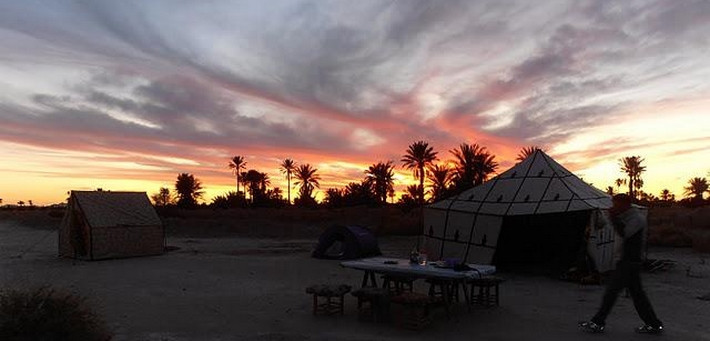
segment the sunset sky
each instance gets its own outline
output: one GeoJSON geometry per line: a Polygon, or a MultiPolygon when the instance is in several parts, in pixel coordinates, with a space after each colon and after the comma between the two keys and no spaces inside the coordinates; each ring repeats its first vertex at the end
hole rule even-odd
{"type": "Polygon", "coordinates": [[[270,174],[272,186],[287,187],[276,166],[285,157],[316,166],[323,179],[320,191],[362,179],[365,167],[378,161],[396,161],[398,190],[414,182],[399,160],[410,142],[422,139],[430,142],[443,160],[451,158],[448,151],[462,142],[482,144],[494,153],[502,171],[511,166],[521,146],[542,145],[553,158],[602,190],[622,176],[617,159],[637,154],[645,158],[644,190],[657,195],[665,187],[680,197],[689,178],[709,176],[710,157],[710,1],[644,1],[287,1],[0,1],[0,196],[5,204],[31,200],[38,204],[62,202],[70,189],[140,190],[152,193],[162,186],[172,187],[178,172],[194,173],[206,186],[205,200],[234,188],[234,179],[226,165],[233,155],[245,155],[248,166],[270,174]]]}

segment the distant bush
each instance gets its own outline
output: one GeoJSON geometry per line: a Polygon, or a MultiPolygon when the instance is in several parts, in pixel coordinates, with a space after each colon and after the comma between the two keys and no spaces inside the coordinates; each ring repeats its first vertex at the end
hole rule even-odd
{"type": "Polygon", "coordinates": [[[238,192],[230,191],[223,195],[216,196],[212,200],[211,207],[216,208],[222,209],[237,208],[243,208],[248,206],[248,203],[243,192],[238,192]]]}
{"type": "Polygon", "coordinates": [[[660,246],[681,247],[689,247],[692,245],[693,241],[690,235],[684,229],[671,224],[664,224],[662,225],[654,226],[650,229],[648,241],[650,245],[660,246]]]}
{"type": "Polygon", "coordinates": [[[61,293],[45,287],[32,290],[10,290],[0,291],[0,340],[85,340],[89,341],[98,340],[110,340],[111,336],[103,320],[96,315],[86,304],[85,299],[68,293],[61,293]]]}
{"type": "Polygon", "coordinates": [[[694,231],[693,236],[692,246],[693,250],[697,252],[710,253],[710,231],[694,231]]]}

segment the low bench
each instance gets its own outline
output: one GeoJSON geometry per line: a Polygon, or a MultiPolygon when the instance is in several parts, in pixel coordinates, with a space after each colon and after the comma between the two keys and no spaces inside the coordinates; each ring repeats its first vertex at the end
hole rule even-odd
{"type": "Polygon", "coordinates": [[[306,288],[306,294],[312,294],[313,298],[313,315],[323,314],[324,315],[344,314],[344,295],[351,291],[352,286],[343,284],[339,285],[318,284],[316,285],[312,285],[306,288]],[[324,298],[326,302],[319,302],[319,298],[324,298]]]}
{"type": "Polygon", "coordinates": [[[485,276],[478,279],[473,279],[469,281],[470,285],[470,297],[469,302],[473,305],[478,305],[486,307],[490,307],[499,306],[500,302],[500,298],[499,285],[504,281],[502,278],[494,276],[485,276]],[[475,292],[477,288],[479,292],[475,292]],[[490,290],[493,289],[493,292],[490,290]]]}
{"type": "Polygon", "coordinates": [[[393,306],[392,315],[396,325],[403,328],[416,330],[420,330],[425,328],[431,324],[432,320],[430,308],[437,300],[429,295],[411,292],[405,292],[401,294],[393,297],[392,296],[391,301],[393,306]]]}
{"type": "Polygon", "coordinates": [[[381,288],[365,287],[352,292],[352,295],[356,297],[359,317],[362,320],[377,322],[384,322],[389,321],[390,307],[390,291],[386,288],[381,288]]]}

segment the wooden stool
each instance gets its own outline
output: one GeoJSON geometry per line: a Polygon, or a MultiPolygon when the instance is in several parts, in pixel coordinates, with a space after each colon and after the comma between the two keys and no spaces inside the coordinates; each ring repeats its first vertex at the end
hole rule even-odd
{"type": "Polygon", "coordinates": [[[389,320],[390,300],[389,301],[390,294],[389,290],[385,288],[379,288],[365,287],[352,292],[353,296],[357,297],[359,318],[362,320],[377,322],[385,322],[389,320]]]}
{"type": "Polygon", "coordinates": [[[342,284],[343,285],[327,285],[321,284],[319,285],[312,285],[306,288],[306,293],[313,295],[313,315],[323,314],[324,315],[344,314],[344,295],[351,291],[351,286],[342,284]],[[326,302],[319,303],[319,297],[325,298],[326,302]]]}
{"type": "Polygon", "coordinates": [[[427,295],[410,292],[405,292],[390,299],[393,304],[393,318],[397,326],[408,329],[419,330],[423,329],[430,325],[432,321],[430,310],[431,305],[434,303],[434,298],[427,295]]]}
{"type": "Polygon", "coordinates": [[[386,288],[390,290],[390,292],[396,295],[400,294],[406,291],[412,292],[414,279],[410,277],[405,276],[391,275],[382,275],[383,283],[383,288],[386,288]]]}
{"type": "Polygon", "coordinates": [[[428,279],[426,282],[430,284],[429,293],[430,296],[435,298],[444,299],[444,296],[446,293],[446,297],[450,302],[459,301],[459,286],[457,281],[449,280],[432,279],[428,279]]]}
{"type": "Polygon", "coordinates": [[[487,307],[499,306],[499,285],[504,281],[501,278],[493,276],[487,276],[477,279],[473,279],[469,282],[471,286],[470,295],[470,304],[475,305],[479,305],[487,307]],[[478,293],[474,292],[478,287],[478,293]],[[493,288],[494,292],[491,292],[491,288],[493,288]]]}

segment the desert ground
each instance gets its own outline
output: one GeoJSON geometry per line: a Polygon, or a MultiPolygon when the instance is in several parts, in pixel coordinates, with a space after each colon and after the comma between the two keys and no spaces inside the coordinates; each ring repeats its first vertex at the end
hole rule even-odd
{"type": "MultiPolygon", "coordinates": [[[[88,262],[56,258],[57,236],[54,228],[59,218],[40,223],[4,216],[0,220],[0,288],[28,288],[46,285],[71,291],[88,298],[89,302],[107,321],[117,340],[466,340],[645,340],[653,336],[635,335],[632,329],[640,323],[630,298],[621,297],[608,321],[607,332],[602,335],[587,335],[577,331],[576,322],[591,316],[598,305],[604,289],[600,286],[584,286],[547,277],[509,273],[499,274],[507,280],[502,286],[501,306],[493,309],[477,308],[470,312],[458,307],[449,321],[440,310],[430,328],[417,332],[399,329],[390,324],[376,324],[358,321],[353,296],[347,296],[345,316],[332,317],[312,316],[311,299],[303,289],[312,283],[344,283],[358,286],[362,275],[359,271],[339,267],[339,262],[313,259],[309,256],[316,237],[242,237],[221,233],[218,238],[204,234],[171,233],[166,243],[175,250],[160,256],[88,262]]],[[[697,299],[710,291],[710,255],[687,248],[651,247],[648,257],[675,260],[678,264],[669,271],[643,275],[645,287],[666,328],[663,340],[710,340],[710,302],[697,299]]],[[[417,240],[411,236],[384,236],[379,239],[382,252],[388,256],[405,257],[417,240]]],[[[424,283],[418,283],[417,290],[425,290],[424,283]]]]}

